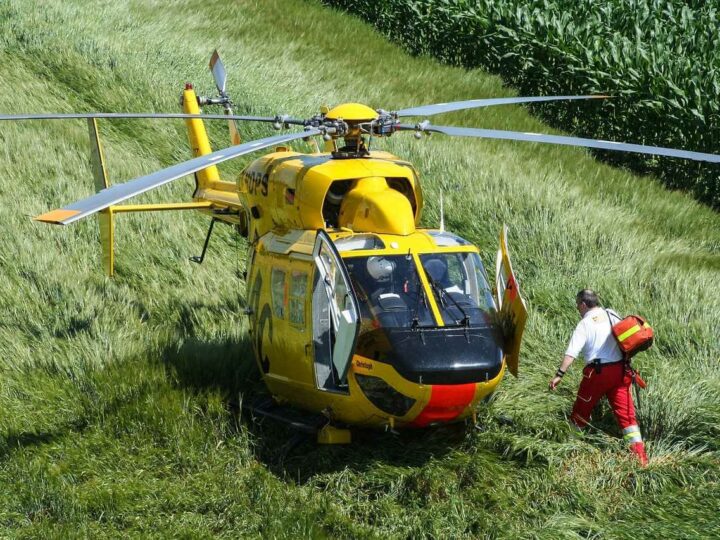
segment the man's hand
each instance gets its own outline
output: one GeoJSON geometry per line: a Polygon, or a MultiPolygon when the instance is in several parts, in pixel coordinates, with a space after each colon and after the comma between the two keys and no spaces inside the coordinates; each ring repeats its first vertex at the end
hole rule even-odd
{"type": "Polygon", "coordinates": [[[549,389],[553,391],[556,389],[556,388],[560,383],[562,379],[561,377],[557,376],[556,376],[550,381],[549,385],[549,389]]]}

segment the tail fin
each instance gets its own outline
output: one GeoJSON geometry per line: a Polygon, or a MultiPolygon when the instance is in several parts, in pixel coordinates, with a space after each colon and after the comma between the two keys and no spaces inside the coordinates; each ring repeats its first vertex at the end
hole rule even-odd
{"type": "MultiPolygon", "coordinates": [[[[107,276],[112,277],[114,273],[114,217],[113,208],[109,207],[98,213],[101,249],[101,261],[107,276]]],[[[90,141],[91,159],[94,176],[96,193],[109,187],[105,162],[104,155],[98,133],[97,119],[93,118],[88,118],[88,122],[90,141]]]]}
{"type": "MultiPolygon", "coordinates": [[[[119,213],[136,212],[178,210],[208,210],[212,205],[211,201],[201,200],[190,203],[174,203],[131,205],[111,205],[98,212],[101,249],[101,262],[107,276],[111,278],[114,274],[114,245],[115,215],[119,213]]],[[[88,118],[91,158],[95,183],[96,193],[110,188],[102,145],[100,141],[96,118],[88,118]]],[[[41,221],[60,223],[63,216],[69,212],[77,215],[78,211],[57,210],[36,218],[41,221]]],[[[207,172],[206,168],[197,172],[198,177],[207,172]]],[[[212,177],[202,176],[204,182],[212,181],[212,177]]],[[[212,166],[217,175],[216,167],[212,166]]],[[[203,126],[202,133],[206,134],[203,126]]]]}

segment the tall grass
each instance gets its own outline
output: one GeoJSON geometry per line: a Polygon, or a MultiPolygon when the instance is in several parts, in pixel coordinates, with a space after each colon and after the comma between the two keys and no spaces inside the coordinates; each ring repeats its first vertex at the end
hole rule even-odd
{"type": "MultiPolygon", "coordinates": [[[[720,218],[688,197],[663,190],[654,181],[600,165],[581,150],[494,141],[394,138],[381,144],[416,164],[423,175],[427,225],[438,224],[438,193],[445,191],[447,225],[480,245],[486,262],[491,263],[502,223],[510,223],[510,249],[531,313],[522,352],[521,379],[507,379],[480,418],[481,429],[457,427],[399,435],[358,432],[351,448],[323,448],[307,440],[290,449],[292,434],[272,423],[253,423],[240,412],[240,402],[262,392],[251,360],[243,315],[245,245],[227,229],[220,228],[201,267],[186,260],[200,250],[208,219],[191,214],[122,216],[118,219],[117,276],[110,281],[100,273],[95,222],[55,229],[32,222],[29,217],[93,192],[84,123],[0,124],[0,229],[4,234],[0,267],[0,536],[271,537],[690,537],[707,535],[720,525],[712,501],[720,496],[718,335],[720,327],[720,299],[713,293],[720,269],[720,218]],[[620,312],[637,311],[647,316],[657,331],[657,345],[637,362],[650,385],[639,410],[652,461],[650,468],[638,471],[621,445],[608,408],[599,408],[592,432],[578,438],[564,422],[579,378],[576,365],[556,395],[544,391],[575,321],[574,291],[591,284],[620,312]],[[643,198],[627,186],[642,186],[643,198]]],[[[91,110],[176,110],[179,91],[188,79],[207,92],[214,88],[206,67],[210,51],[218,46],[230,74],[229,86],[241,112],[310,115],[322,104],[358,101],[389,109],[418,104],[511,93],[493,76],[439,65],[427,58],[410,58],[365,25],[310,1],[129,3],[52,0],[42,4],[0,0],[0,110],[9,112],[91,110]]],[[[112,181],[118,182],[189,157],[182,124],[146,122],[101,122],[112,181]]],[[[522,109],[510,107],[448,116],[447,123],[481,124],[525,131],[546,129],[522,109]]],[[[190,197],[191,179],[141,198],[156,201],[190,197]]],[[[224,145],[228,136],[220,123],[210,130],[216,146],[224,145]]],[[[244,126],[245,140],[268,134],[264,126],[244,126]]],[[[242,161],[222,170],[230,178],[242,161]]]]}

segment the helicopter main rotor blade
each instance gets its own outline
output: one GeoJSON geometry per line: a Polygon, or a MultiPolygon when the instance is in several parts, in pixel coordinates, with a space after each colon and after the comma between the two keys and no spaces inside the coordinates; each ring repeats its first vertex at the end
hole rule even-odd
{"type": "Polygon", "coordinates": [[[612,96],[600,95],[586,95],[584,96],[549,96],[527,97],[495,98],[471,100],[427,105],[404,109],[394,112],[398,117],[417,116],[429,116],[447,112],[499,105],[569,100],[606,99],[612,96]]]}
{"type": "Polygon", "coordinates": [[[174,113],[40,113],[36,114],[22,114],[0,115],[0,121],[11,120],[47,120],[70,119],[104,118],[111,119],[190,119],[194,118],[206,120],[229,120],[268,122],[276,122],[276,117],[243,116],[233,115],[197,114],[174,113]]]}
{"type": "Polygon", "coordinates": [[[92,196],[64,207],[36,217],[37,221],[66,225],[93,214],[108,207],[155,188],[213,165],[221,163],[261,149],[298,139],[318,135],[322,131],[315,129],[311,129],[306,131],[269,137],[231,147],[189,160],[135,179],[122,184],[118,184],[103,190],[92,196]]]}
{"type": "Polygon", "coordinates": [[[437,126],[423,123],[418,125],[396,124],[395,129],[405,131],[410,130],[436,132],[454,136],[512,140],[593,148],[681,158],[699,161],[705,161],[715,163],[720,163],[720,155],[675,149],[601,140],[543,134],[447,126],[437,126]]]}

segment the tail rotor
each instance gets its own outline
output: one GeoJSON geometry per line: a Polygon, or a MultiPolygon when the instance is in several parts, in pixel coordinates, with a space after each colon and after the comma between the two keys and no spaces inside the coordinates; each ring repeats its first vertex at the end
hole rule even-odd
{"type": "MultiPolygon", "coordinates": [[[[209,66],[216,84],[220,96],[219,99],[207,99],[207,104],[222,104],[226,115],[233,116],[232,103],[226,91],[227,74],[224,65],[220,59],[218,51],[215,50],[210,60],[209,66]]],[[[237,145],[241,144],[241,139],[234,120],[228,119],[228,126],[232,145],[237,145]]]]}

